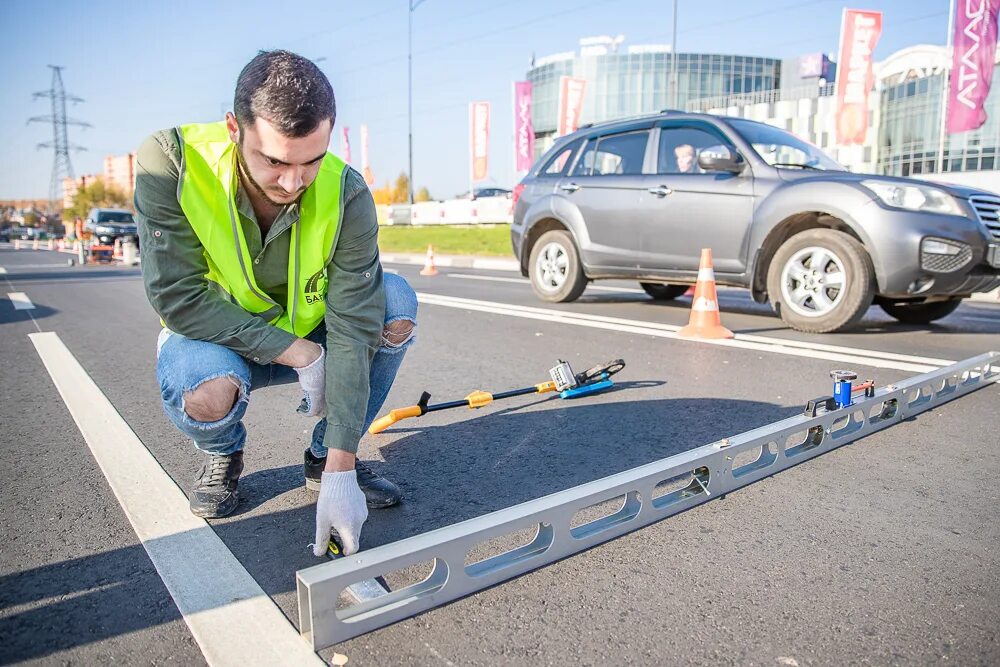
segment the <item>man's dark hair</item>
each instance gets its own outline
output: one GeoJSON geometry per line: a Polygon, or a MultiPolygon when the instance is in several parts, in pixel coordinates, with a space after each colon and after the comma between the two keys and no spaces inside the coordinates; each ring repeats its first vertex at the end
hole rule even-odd
{"type": "Polygon", "coordinates": [[[254,123],[257,118],[262,118],[272,124],[282,135],[297,138],[313,132],[323,119],[330,119],[332,126],[336,117],[336,108],[333,88],[324,73],[310,60],[285,50],[261,51],[242,69],[237,82],[234,101],[234,113],[241,128],[254,123]]]}

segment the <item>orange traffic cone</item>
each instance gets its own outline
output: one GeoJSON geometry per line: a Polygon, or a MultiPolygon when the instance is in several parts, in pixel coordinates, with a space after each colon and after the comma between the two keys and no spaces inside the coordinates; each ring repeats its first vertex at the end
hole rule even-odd
{"type": "Polygon", "coordinates": [[[722,326],[715,281],[712,259],[712,252],[710,248],[702,249],[699,272],[692,307],[689,324],[678,331],[678,336],[690,338],[721,339],[734,337],[733,333],[722,326]]]}
{"type": "Polygon", "coordinates": [[[420,271],[420,275],[427,276],[434,276],[438,274],[434,261],[434,253],[431,245],[428,246],[424,268],[420,271]]]}

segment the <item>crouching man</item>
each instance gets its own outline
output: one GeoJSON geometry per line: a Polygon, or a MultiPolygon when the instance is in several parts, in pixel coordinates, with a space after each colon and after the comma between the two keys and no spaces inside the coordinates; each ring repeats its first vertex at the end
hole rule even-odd
{"type": "Polygon", "coordinates": [[[242,421],[251,393],[266,386],[297,381],[304,395],[298,411],[319,418],[304,456],[305,487],[318,491],[315,554],[323,555],[331,528],[340,534],[346,554],[355,552],[369,507],[388,507],[401,501],[400,489],[355,459],[359,440],[381,408],[413,336],[417,305],[414,292],[402,277],[382,273],[377,244],[378,228],[373,200],[361,175],[327,151],[336,117],[334,93],[325,75],[309,60],[285,51],[260,52],[239,74],[233,109],[222,122],[184,125],[155,133],[139,148],[135,201],[141,238],[143,279],[148,299],[165,324],[158,341],[157,375],[166,414],[206,457],[189,494],[191,512],[204,518],[223,517],[236,510],[247,432],[242,421]]]}

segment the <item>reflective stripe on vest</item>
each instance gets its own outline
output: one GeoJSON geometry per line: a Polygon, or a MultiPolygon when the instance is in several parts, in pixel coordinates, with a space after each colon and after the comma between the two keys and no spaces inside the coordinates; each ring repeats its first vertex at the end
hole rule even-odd
{"type": "Polygon", "coordinates": [[[235,204],[237,181],[236,148],[230,139],[224,122],[186,125],[177,128],[181,143],[181,170],[178,188],[178,199],[184,213],[204,248],[208,270],[205,277],[218,285],[244,309],[295,335],[306,336],[323,320],[327,287],[326,267],[332,256],[341,214],[341,196],[346,164],[328,152],[323,160],[316,179],[300,197],[300,219],[291,225],[288,264],[288,296],[286,304],[278,304],[257,286],[252,269],[252,261],[235,204]]]}

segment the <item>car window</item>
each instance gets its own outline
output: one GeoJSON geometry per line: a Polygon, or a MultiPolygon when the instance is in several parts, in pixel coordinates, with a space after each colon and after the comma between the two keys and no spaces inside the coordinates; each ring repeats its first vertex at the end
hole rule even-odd
{"type": "Polygon", "coordinates": [[[591,139],[573,171],[573,175],[620,175],[641,174],[649,131],[638,131],[606,136],[591,139]]]}
{"type": "Polygon", "coordinates": [[[545,165],[538,173],[541,176],[554,176],[563,175],[571,157],[581,144],[583,140],[577,140],[564,148],[551,157],[545,165]]]}
{"type": "Polygon", "coordinates": [[[98,213],[96,222],[101,223],[133,223],[134,221],[132,214],[130,212],[118,211],[106,211],[98,213]]]}
{"type": "Polygon", "coordinates": [[[594,160],[598,138],[595,137],[590,139],[587,143],[581,155],[577,160],[575,165],[571,173],[572,176],[581,176],[590,175],[594,160]]]}
{"type": "Polygon", "coordinates": [[[658,160],[657,173],[662,174],[705,173],[698,165],[698,156],[703,149],[721,144],[728,144],[717,135],[708,131],[692,127],[666,127],[661,129],[658,151],[658,160]]]}

